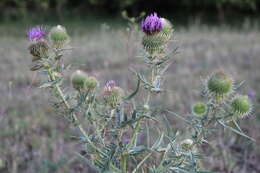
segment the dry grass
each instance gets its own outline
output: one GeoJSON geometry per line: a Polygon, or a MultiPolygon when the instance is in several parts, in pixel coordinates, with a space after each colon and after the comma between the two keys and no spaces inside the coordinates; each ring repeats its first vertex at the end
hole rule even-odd
{"type": "MultiPolygon", "coordinates": [[[[167,91],[163,96],[163,100],[155,100],[169,107],[182,114],[189,112],[190,104],[199,99],[200,76],[205,77],[213,71],[218,69],[222,69],[231,74],[239,81],[246,80],[245,88],[242,92],[251,94],[255,102],[255,117],[244,120],[241,124],[244,130],[258,141],[254,144],[227,131],[222,131],[212,137],[212,147],[203,146],[203,150],[207,153],[206,164],[208,168],[217,172],[236,173],[255,173],[260,172],[259,162],[260,158],[260,136],[259,132],[260,128],[259,110],[260,90],[260,32],[256,30],[234,31],[227,29],[199,27],[191,27],[187,29],[180,29],[175,32],[175,39],[171,46],[179,46],[179,53],[175,58],[175,63],[170,67],[166,81],[167,91]]],[[[75,137],[78,133],[65,122],[62,117],[57,116],[54,111],[49,105],[49,97],[46,93],[38,88],[40,76],[28,70],[30,59],[27,51],[27,40],[22,37],[15,37],[3,27],[0,31],[5,30],[6,34],[1,36],[0,43],[0,158],[0,172],[7,173],[47,173],[56,172],[60,173],[69,172],[89,172],[86,165],[76,156],[75,151],[80,152],[81,145],[75,137]]],[[[129,66],[139,68],[142,61],[136,57],[139,53],[140,39],[135,33],[129,34],[125,29],[113,30],[104,25],[94,31],[81,33],[82,29],[75,28],[72,37],[72,44],[75,48],[67,57],[65,61],[73,64],[73,69],[78,67],[96,76],[103,85],[106,80],[114,79],[123,87],[131,90],[132,86],[133,76],[128,69],[129,66]]],[[[172,126],[182,131],[182,122],[172,119],[172,126]]],[[[18,29],[10,28],[14,32],[19,33],[18,29]]]]}

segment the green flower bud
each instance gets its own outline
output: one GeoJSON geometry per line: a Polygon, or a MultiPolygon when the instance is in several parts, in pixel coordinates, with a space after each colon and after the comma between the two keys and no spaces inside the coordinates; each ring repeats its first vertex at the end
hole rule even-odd
{"type": "Polygon", "coordinates": [[[68,35],[66,30],[63,26],[59,25],[57,26],[52,28],[49,33],[49,38],[52,44],[55,48],[61,48],[65,46],[65,45],[69,43],[70,40],[69,35],[68,35]]]}
{"type": "Polygon", "coordinates": [[[163,27],[161,32],[162,36],[162,38],[163,36],[165,41],[171,40],[169,39],[171,38],[173,33],[173,29],[172,25],[170,21],[164,18],[161,18],[162,24],[163,27]]]}
{"type": "Polygon", "coordinates": [[[244,96],[238,95],[240,96],[237,96],[232,100],[231,105],[231,109],[232,113],[236,115],[240,118],[244,118],[243,117],[250,114],[252,110],[252,104],[248,97],[249,96],[244,96]]]}
{"type": "Polygon", "coordinates": [[[182,148],[187,150],[191,148],[193,144],[193,140],[189,139],[186,139],[181,142],[181,146],[182,148]]]}
{"type": "Polygon", "coordinates": [[[28,49],[29,49],[30,52],[33,57],[32,61],[40,60],[42,58],[46,58],[48,53],[49,47],[47,43],[45,43],[47,42],[42,40],[40,41],[34,42],[30,45],[28,49]]]}
{"type": "Polygon", "coordinates": [[[85,82],[85,84],[86,88],[90,89],[94,89],[98,86],[98,82],[96,78],[94,77],[88,77],[85,82]]]}
{"type": "Polygon", "coordinates": [[[146,103],[143,107],[145,111],[149,111],[150,110],[150,106],[147,104],[146,103]]]}
{"type": "Polygon", "coordinates": [[[207,111],[207,105],[203,103],[197,103],[192,106],[192,110],[193,114],[198,116],[201,117],[205,115],[207,111]]]}
{"type": "Polygon", "coordinates": [[[87,81],[88,77],[87,74],[79,70],[78,70],[74,72],[71,77],[71,81],[73,86],[76,90],[80,91],[84,89],[85,89],[86,79],[87,81]]]}
{"type": "Polygon", "coordinates": [[[207,89],[209,94],[219,100],[219,99],[223,99],[223,97],[227,96],[231,93],[233,92],[233,82],[232,78],[231,78],[223,72],[216,72],[209,78],[206,85],[207,85],[207,89]]]}

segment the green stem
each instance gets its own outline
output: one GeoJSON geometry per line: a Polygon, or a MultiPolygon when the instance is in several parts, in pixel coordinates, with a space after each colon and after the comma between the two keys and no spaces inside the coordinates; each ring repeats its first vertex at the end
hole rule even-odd
{"type": "Polygon", "coordinates": [[[121,162],[121,167],[122,173],[127,173],[128,172],[127,169],[128,165],[127,167],[128,163],[128,155],[126,154],[127,155],[122,155],[121,162]]]}
{"type": "MultiPolygon", "coordinates": [[[[94,145],[87,134],[82,125],[78,123],[79,121],[79,120],[76,115],[75,113],[72,113],[73,122],[76,122],[76,125],[77,127],[80,131],[84,137],[91,146],[91,147],[95,148],[98,152],[102,153],[104,153],[100,151],[96,146],[97,145],[94,145]]],[[[67,109],[70,110],[71,108],[69,104],[65,98],[65,97],[59,85],[57,84],[55,84],[54,87],[58,93],[59,96],[62,100],[67,109]]],[[[52,71],[50,70],[52,69],[48,69],[48,73],[49,77],[51,80],[55,80],[55,76],[54,76],[52,71]]]]}

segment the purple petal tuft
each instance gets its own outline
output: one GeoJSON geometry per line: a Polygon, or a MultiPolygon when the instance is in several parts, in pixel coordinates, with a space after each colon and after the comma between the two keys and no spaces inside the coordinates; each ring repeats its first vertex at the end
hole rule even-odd
{"type": "Polygon", "coordinates": [[[27,32],[27,36],[30,41],[40,40],[40,39],[44,38],[46,34],[45,29],[41,26],[38,26],[34,27],[28,30],[27,32]]]}
{"type": "Polygon", "coordinates": [[[163,27],[162,24],[162,20],[157,15],[157,13],[155,13],[151,14],[152,15],[146,17],[146,19],[142,21],[141,26],[142,30],[147,34],[153,34],[161,31],[163,27]]]}

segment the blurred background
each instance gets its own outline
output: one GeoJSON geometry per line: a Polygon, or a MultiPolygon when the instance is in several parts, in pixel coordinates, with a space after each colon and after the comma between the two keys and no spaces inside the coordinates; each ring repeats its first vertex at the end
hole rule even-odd
{"type": "MultiPolygon", "coordinates": [[[[215,172],[226,173],[260,173],[260,167],[260,118],[259,114],[260,86],[260,0],[131,0],[0,0],[0,173],[69,173],[94,172],[74,153],[81,152],[82,144],[77,140],[78,131],[69,125],[63,118],[56,115],[54,109],[50,106],[51,100],[48,93],[36,87],[40,85],[41,76],[29,70],[31,59],[28,50],[28,42],[26,36],[26,30],[35,25],[44,25],[48,28],[54,25],[60,24],[66,27],[71,37],[71,45],[75,49],[67,54],[64,63],[72,63],[72,69],[79,68],[97,77],[103,85],[107,80],[114,79],[121,87],[132,90],[134,79],[128,67],[134,67],[143,61],[137,58],[141,48],[141,32],[131,29],[120,13],[126,10],[130,16],[138,16],[142,12],[150,13],[155,12],[171,21],[175,29],[174,40],[171,46],[179,49],[179,54],[175,56],[175,62],[170,68],[167,75],[166,86],[167,92],[163,94],[163,100],[159,100],[160,104],[164,105],[185,116],[190,110],[190,105],[199,100],[200,79],[206,77],[217,69],[222,69],[233,76],[236,81],[246,81],[241,93],[249,95],[254,103],[254,114],[239,123],[243,130],[250,136],[256,139],[255,143],[228,131],[222,130],[210,137],[212,141],[211,146],[203,146],[205,156],[204,167],[215,172]]],[[[181,121],[172,118],[171,125],[185,135],[181,121]]]]}

